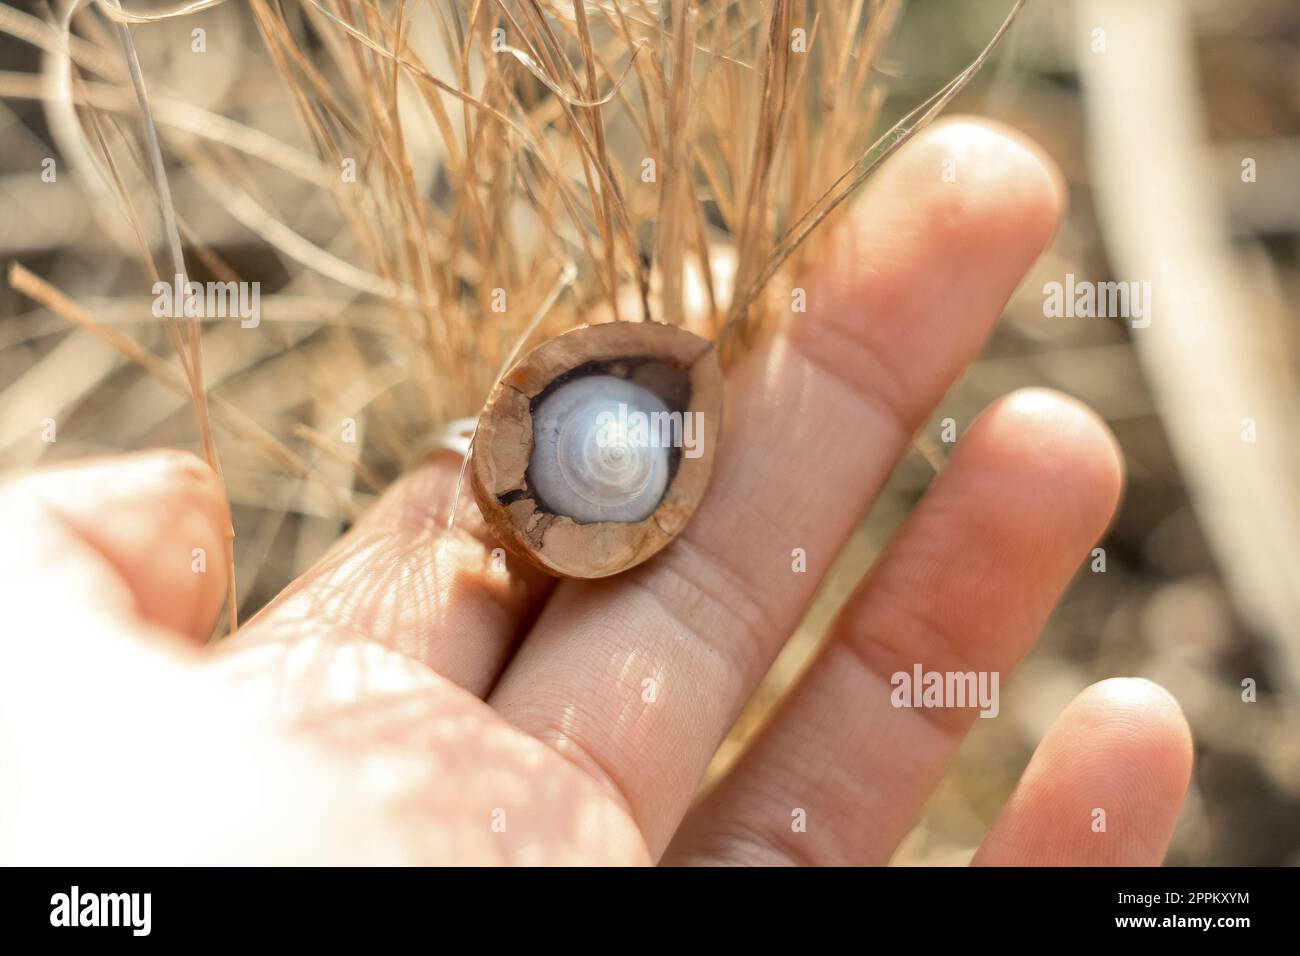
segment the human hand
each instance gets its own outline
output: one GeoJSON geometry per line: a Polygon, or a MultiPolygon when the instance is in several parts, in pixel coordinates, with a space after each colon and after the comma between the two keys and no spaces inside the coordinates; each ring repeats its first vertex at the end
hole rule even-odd
{"type": "MultiPolygon", "coordinates": [[[[227,585],[220,559],[230,520],[216,476],[177,452],[124,457],[26,476],[0,491],[0,582],[6,609],[0,639],[0,860],[42,863],[884,863],[912,825],[977,711],[893,707],[890,675],[911,670],[1008,672],[1031,645],[1063,589],[1110,519],[1122,487],[1122,460],[1103,423],[1071,400],[1043,391],[1018,392],[996,403],[966,432],[949,464],[846,607],[808,671],[739,764],[694,808],[691,801],[715,749],[813,597],[825,571],[911,438],[988,335],[1006,300],[1055,230],[1064,191],[1048,162],[1014,136],[972,121],[937,124],[893,158],[871,183],[829,257],[806,280],[808,312],[746,354],[729,373],[727,421],[709,493],[685,533],[657,558],[612,580],[555,582],[512,560],[506,573],[493,570],[493,547],[468,496],[461,500],[455,531],[444,532],[460,460],[442,452],[402,479],[332,551],[230,641],[204,646],[227,585]],[[807,553],[807,573],[791,571],[792,549],[807,553]],[[940,179],[946,158],[956,160],[957,182],[940,179]],[[205,573],[192,571],[196,548],[208,556],[205,573]]],[[[987,864],[1157,864],[1163,856],[1189,779],[1189,732],[1173,698],[1146,682],[1119,679],[1084,690],[1049,731],[975,861],[987,864]],[[1106,809],[1107,832],[1093,832],[1093,808],[1106,809]]]]}

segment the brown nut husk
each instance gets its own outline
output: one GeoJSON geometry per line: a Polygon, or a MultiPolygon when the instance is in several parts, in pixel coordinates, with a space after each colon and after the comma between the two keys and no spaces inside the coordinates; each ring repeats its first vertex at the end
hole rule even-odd
{"type": "Polygon", "coordinates": [[[506,548],[553,575],[582,578],[604,578],[636,566],[664,548],[686,526],[708,487],[720,429],[723,400],[723,377],[714,343],[680,328],[653,322],[612,322],[575,328],[543,343],[518,362],[494,389],[479,419],[469,470],[475,498],[490,529],[506,548]],[[655,392],[673,412],[698,413],[702,452],[694,458],[675,448],[670,480],[657,507],[645,520],[630,522],[582,522],[550,510],[527,479],[534,450],[533,413],[541,399],[557,386],[582,375],[616,375],[655,392]]]}

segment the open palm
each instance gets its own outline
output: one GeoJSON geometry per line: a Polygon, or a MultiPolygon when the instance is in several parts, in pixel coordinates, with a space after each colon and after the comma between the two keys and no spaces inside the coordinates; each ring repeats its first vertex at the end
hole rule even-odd
{"type": "MultiPolygon", "coordinates": [[[[812,665],[740,763],[699,803],[691,803],[715,750],[811,601],[830,563],[933,407],[980,348],[1011,293],[1054,232],[1064,191],[1047,161],[1009,133],[975,122],[945,122],[919,136],[884,167],[805,286],[808,312],[760,341],[729,372],[727,416],[711,489],[687,531],[656,559],[611,580],[554,582],[512,560],[503,572],[471,501],[462,500],[454,531],[444,531],[460,459],[441,452],[401,480],[331,552],[230,641],[203,646],[227,585],[216,559],[195,574],[192,556],[221,554],[230,520],[216,477],[191,457],[169,452],[99,461],[19,478],[0,492],[0,559],[7,620],[0,638],[0,857],[12,862],[884,863],[912,825],[977,711],[895,708],[889,676],[903,670],[1008,672],[1029,648],[1069,579],[1106,527],[1122,489],[1122,460],[1102,423],[1062,395],[1030,390],[1001,399],[967,430],[949,464],[848,604],[812,665]],[[807,554],[806,573],[791,570],[794,549],[807,554]]],[[[1114,679],[1083,691],[1047,735],[975,861],[990,864],[1155,864],[1163,857],[1189,777],[1191,741],[1176,703],[1148,682],[1114,679]]]]}

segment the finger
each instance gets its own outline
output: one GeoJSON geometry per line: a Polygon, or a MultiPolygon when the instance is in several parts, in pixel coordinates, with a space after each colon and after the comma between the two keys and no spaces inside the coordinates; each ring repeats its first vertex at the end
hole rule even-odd
{"type": "Polygon", "coordinates": [[[310,641],[324,645],[355,640],[376,642],[405,653],[480,696],[491,687],[521,628],[531,620],[551,588],[552,579],[508,555],[486,529],[471,495],[462,493],[453,530],[446,528],[462,458],[443,451],[425,460],[388,490],[378,503],[315,565],[274,600],[241,632],[241,639],[268,641],[310,641]]]}
{"type": "MultiPolygon", "coordinates": [[[[63,602],[79,602],[84,598],[63,575],[71,574],[93,585],[96,598],[144,620],[198,640],[205,640],[213,627],[227,589],[225,549],[232,532],[228,506],[220,481],[209,467],[191,454],[169,450],[102,459],[34,472],[8,483],[2,495],[10,533],[4,536],[4,563],[30,579],[57,567],[56,584],[69,590],[63,602]]],[[[45,610],[53,610],[61,602],[53,601],[45,610]]],[[[17,600],[24,601],[22,589],[17,589],[17,600]]]]}
{"type": "Polygon", "coordinates": [[[972,861],[979,866],[1157,866],[1165,856],[1191,776],[1192,744],[1189,728],[1176,701],[1158,685],[1139,679],[1111,679],[1091,686],[1074,699],[1049,730],[992,830],[972,861]]]}
{"type": "Polygon", "coordinates": [[[838,619],[824,648],[778,715],[719,787],[692,813],[673,848],[676,860],[695,862],[709,858],[838,864],[883,864],[914,823],[952,753],[979,712],[975,709],[915,709],[896,706],[913,700],[894,675],[984,673],[985,709],[996,716],[999,701],[989,675],[998,674],[997,692],[1005,688],[1003,677],[1032,645],[1062,590],[1112,515],[1121,487],[1121,461],[1106,427],[1082,406],[1050,392],[1031,390],[1010,395],[987,410],[963,437],[953,458],[838,619]]]}
{"type": "Polygon", "coordinates": [[[611,581],[564,583],[507,669],[490,699],[508,718],[551,743],[602,779],[627,803],[656,853],[667,843],[717,745],[805,609],[826,569],[921,422],[986,337],[1006,300],[1055,227],[1061,203],[1059,183],[1038,155],[1014,137],[973,121],[941,124],[918,138],[883,168],[830,252],[828,262],[805,282],[807,311],[784,332],[758,343],[729,374],[727,419],[710,492],[684,534],[658,558],[611,581]],[[940,182],[945,158],[962,170],[956,183],[940,182]],[[808,573],[792,573],[792,550],[806,551],[808,573]]]}

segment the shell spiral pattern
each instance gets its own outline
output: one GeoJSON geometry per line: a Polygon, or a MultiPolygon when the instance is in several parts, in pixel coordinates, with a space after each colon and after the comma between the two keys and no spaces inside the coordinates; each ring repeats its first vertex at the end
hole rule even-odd
{"type": "Polygon", "coordinates": [[[649,517],[661,501],[670,478],[672,448],[658,447],[651,439],[651,430],[636,426],[669,411],[663,401],[650,390],[614,375],[598,374],[569,380],[541,399],[534,413],[534,450],[529,469],[529,480],[539,498],[554,512],[583,523],[604,522],[639,522],[649,517]]]}

